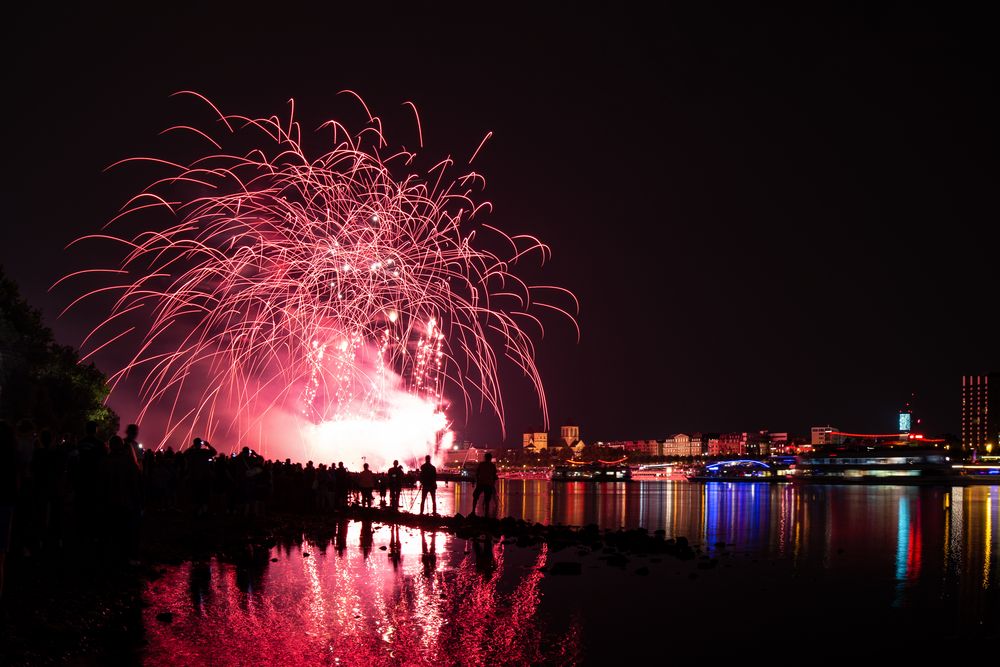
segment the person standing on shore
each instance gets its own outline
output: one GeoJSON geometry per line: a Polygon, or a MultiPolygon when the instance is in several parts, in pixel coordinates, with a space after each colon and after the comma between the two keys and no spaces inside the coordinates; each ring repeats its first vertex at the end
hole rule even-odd
{"type": "Polygon", "coordinates": [[[388,482],[390,497],[390,507],[394,510],[398,510],[404,472],[402,468],[399,464],[398,460],[394,460],[392,466],[388,472],[388,482]]]}
{"type": "Polygon", "coordinates": [[[208,514],[211,497],[213,476],[210,462],[217,454],[217,450],[210,444],[200,438],[194,438],[192,445],[183,453],[187,459],[189,473],[196,516],[202,516],[208,514]]]}
{"type": "Polygon", "coordinates": [[[371,508],[373,501],[373,492],[375,484],[375,479],[374,475],[370,469],[368,463],[363,463],[363,469],[359,475],[359,485],[361,493],[361,499],[362,507],[366,507],[371,508]]]}
{"type": "Polygon", "coordinates": [[[129,424],[126,429],[126,434],[124,442],[139,472],[142,473],[143,459],[143,451],[142,446],[138,441],[139,428],[137,424],[129,424]]]}
{"type": "Polygon", "coordinates": [[[479,464],[476,475],[476,485],[473,494],[473,501],[472,510],[469,516],[475,516],[477,503],[481,494],[484,498],[483,503],[483,517],[489,517],[489,508],[491,500],[495,498],[496,493],[495,489],[497,480],[497,470],[496,466],[492,461],[492,453],[488,452],[484,456],[484,461],[479,464]]]}
{"type": "Polygon", "coordinates": [[[337,509],[342,509],[347,506],[349,490],[349,474],[342,461],[338,463],[334,472],[334,476],[336,500],[336,505],[337,509]]]}
{"type": "Polygon", "coordinates": [[[120,436],[114,435],[109,440],[109,455],[102,461],[101,481],[104,503],[104,517],[107,543],[112,546],[114,555],[122,560],[128,560],[131,565],[137,565],[141,524],[142,479],[134,459],[133,453],[120,436]]]}
{"type": "Polygon", "coordinates": [[[436,503],[436,468],[431,462],[431,455],[425,456],[425,462],[420,468],[421,499],[420,508],[420,514],[423,515],[425,502],[428,494],[432,497],[432,513],[437,516],[436,503]]]}
{"type": "Polygon", "coordinates": [[[107,444],[97,436],[98,424],[92,420],[87,422],[85,429],[85,436],[81,439],[72,455],[71,464],[77,511],[76,520],[77,527],[84,542],[92,543],[97,540],[100,518],[99,498],[100,494],[100,478],[104,460],[107,455],[107,444]]]}
{"type": "Polygon", "coordinates": [[[384,508],[386,505],[386,501],[387,485],[385,473],[379,473],[376,477],[376,484],[380,497],[380,507],[384,508]]]}

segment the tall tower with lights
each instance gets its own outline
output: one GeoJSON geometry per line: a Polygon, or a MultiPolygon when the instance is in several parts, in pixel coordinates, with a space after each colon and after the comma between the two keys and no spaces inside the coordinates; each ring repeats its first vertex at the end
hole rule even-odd
{"type": "Polygon", "coordinates": [[[987,453],[1000,451],[1000,373],[962,376],[962,445],[964,449],[987,453]]]}

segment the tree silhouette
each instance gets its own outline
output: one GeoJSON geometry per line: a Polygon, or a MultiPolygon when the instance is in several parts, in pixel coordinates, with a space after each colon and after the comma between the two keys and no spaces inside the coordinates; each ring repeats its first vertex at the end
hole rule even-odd
{"type": "Polygon", "coordinates": [[[55,433],[69,432],[81,433],[87,420],[97,421],[104,433],[117,433],[120,418],[104,402],[108,395],[107,377],[91,363],[81,364],[76,349],[56,343],[50,329],[44,325],[41,313],[22,297],[16,284],[0,270],[0,417],[13,421],[28,417],[41,427],[47,427],[55,433]]]}

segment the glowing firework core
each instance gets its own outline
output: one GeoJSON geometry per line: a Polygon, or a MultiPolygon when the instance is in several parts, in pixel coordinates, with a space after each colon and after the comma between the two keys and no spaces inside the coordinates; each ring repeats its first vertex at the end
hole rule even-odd
{"type": "Polygon", "coordinates": [[[333,149],[312,160],[306,157],[295,117],[256,119],[218,113],[220,138],[186,125],[167,130],[192,132],[212,144],[215,152],[186,164],[137,157],[172,171],[131,199],[110,225],[131,214],[169,211],[170,222],[125,238],[103,234],[85,237],[119,241],[128,251],[119,268],[89,270],[119,277],[123,282],[84,295],[111,291],[119,295],[108,317],[83,341],[93,345],[88,357],[108,345],[136,341],[131,360],[112,377],[113,388],[132,383],[142,402],[142,420],[155,404],[167,407],[163,442],[176,445],[198,434],[237,446],[252,445],[271,455],[345,461],[357,467],[363,458],[379,469],[394,457],[409,462],[451,441],[444,390],[470,408],[487,406],[503,421],[503,402],[496,374],[500,354],[513,362],[533,381],[544,416],[546,406],[531,339],[520,324],[543,327],[531,310],[540,305],[571,317],[573,296],[562,288],[528,285],[510,272],[514,262],[536,250],[544,261],[548,248],[531,236],[510,236],[472,219],[489,203],[475,203],[471,193],[486,182],[474,171],[450,181],[445,175],[453,161],[445,159],[420,175],[410,171],[417,154],[401,149],[388,155],[380,119],[369,115],[369,126],[355,136],[334,120],[320,126],[333,137],[333,149]],[[511,252],[502,257],[475,238],[484,233],[496,235],[511,252]],[[256,138],[249,153],[224,152],[223,141],[245,141],[248,134],[256,138]],[[568,309],[538,299],[544,292],[572,300],[568,309]],[[390,166],[406,173],[394,179],[390,166]]]}

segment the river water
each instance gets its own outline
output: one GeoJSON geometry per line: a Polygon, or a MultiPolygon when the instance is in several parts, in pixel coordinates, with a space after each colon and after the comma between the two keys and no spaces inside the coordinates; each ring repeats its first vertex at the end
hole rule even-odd
{"type": "MultiPolygon", "coordinates": [[[[740,654],[761,647],[820,646],[854,637],[884,649],[898,650],[1000,639],[1000,582],[996,556],[1000,547],[1000,487],[920,487],[651,482],[623,484],[553,483],[541,480],[501,480],[498,513],[542,523],[665,530],[668,537],[685,536],[704,551],[706,558],[687,561],[633,556],[624,567],[609,567],[600,554],[574,548],[555,551],[544,544],[531,548],[387,525],[344,522],[331,542],[278,545],[265,565],[246,570],[214,560],[168,567],[165,576],[149,585],[145,620],[149,642],[144,658],[148,664],[285,665],[603,664],[651,658],[740,654]],[[560,560],[582,563],[579,576],[552,576],[547,569],[560,560]],[[172,624],[155,619],[164,610],[175,614],[172,624]]],[[[439,512],[470,511],[471,486],[449,484],[438,491],[439,512]]]]}

